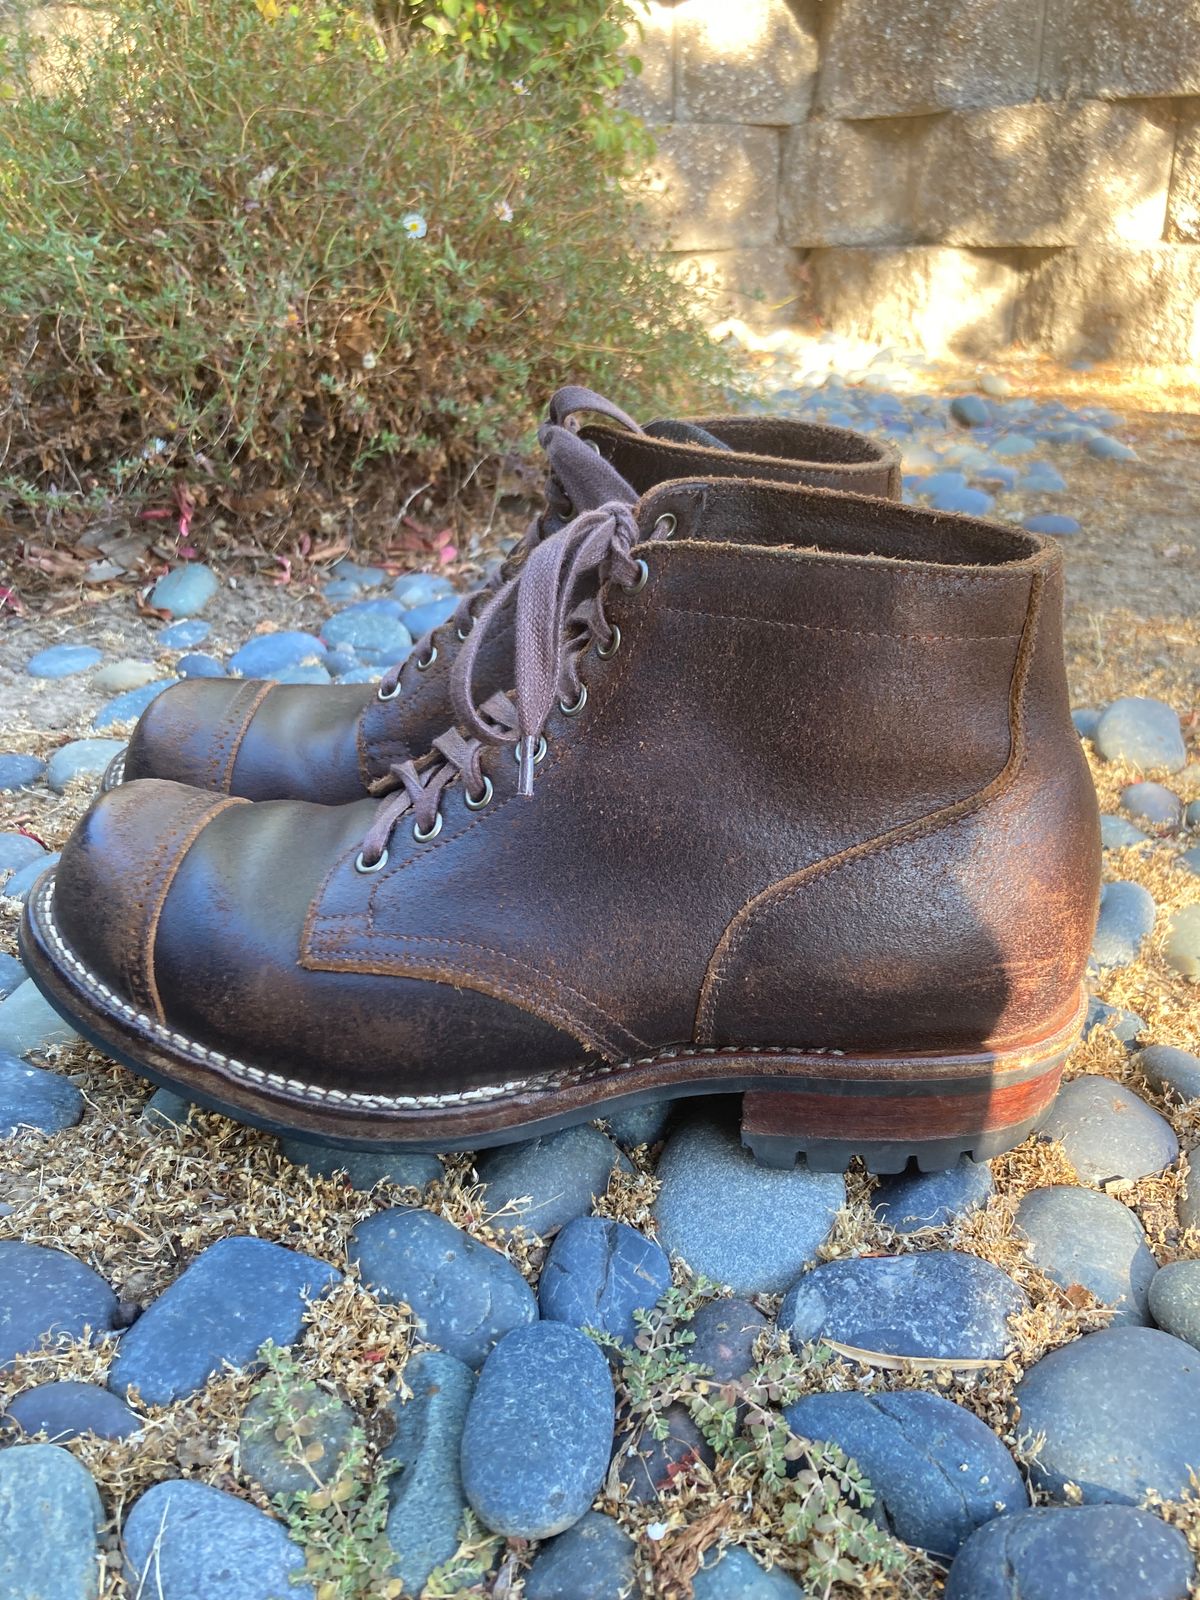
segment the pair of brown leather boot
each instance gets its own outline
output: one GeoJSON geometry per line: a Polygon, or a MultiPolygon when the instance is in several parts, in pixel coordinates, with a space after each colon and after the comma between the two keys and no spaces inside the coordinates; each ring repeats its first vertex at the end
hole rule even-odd
{"type": "Polygon", "coordinates": [[[546,509],[504,568],[374,689],[198,681],[177,685],[148,709],[113,780],[29,898],[21,936],[27,962],[43,993],[103,1050],[198,1102],[264,1126],[356,1147],[472,1148],[528,1136],[648,1100],[715,1092],[742,1095],[744,1138],[764,1161],[841,1167],[856,1153],[877,1171],[991,1155],[1021,1140],[1048,1107],[1083,1015],[1081,981],[1097,908],[1099,852],[1095,796],[1068,713],[1061,635],[1061,555],[1047,540],[987,522],[900,506],[895,452],[845,431],[761,417],[638,426],[600,398],[572,388],[557,395],[542,434],[552,467],[546,509]]]}

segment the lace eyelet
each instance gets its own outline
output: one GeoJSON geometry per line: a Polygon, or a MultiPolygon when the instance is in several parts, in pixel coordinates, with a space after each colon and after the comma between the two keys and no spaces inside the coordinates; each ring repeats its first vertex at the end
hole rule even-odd
{"type": "Polygon", "coordinates": [[[426,659],[422,661],[418,660],[415,664],[418,671],[425,671],[429,669],[437,659],[438,655],[437,647],[431,645],[429,653],[426,659]]]}
{"type": "Polygon", "coordinates": [[[468,794],[464,795],[464,803],[471,812],[481,810],[489,804],[493,797],[494,791],[492,781],[484,774],[483,781],[484,786],[480,797],[474,798],[468,794]]]}
{"type": "Polygon", "coordinates": [[[659,516],[654,525],[653,533],[659,538],[666,539],[672,537],[677,527],[677,518],[675,514],[667,512],[659,516]]]}
{"type": "Polygon", "coordinates": [[[369,863],[365,861],[362,851],[359,852],[354,864],[356,872],[366,875],[380,871],[388,862],[388,851],[386,847],[376,861],[369,863]]]}
{"type": "Polygon", "coordinates": [[[614,623],[611,630],[612,634],[611,643],[607,649],[602,648],[598,643],[595,647],[597,655],[604,660],[612,659],[620,648],[622,636],[619,626],[614,623]]]}
{"type": "MultiPolygon", "coordinates": [[[[534,758],[535,765],[541,763],[546,756],[548,748],[545,736],[540,735],[534,758]]],[[[515,759],[519,765],[521,758],[519,741],[513,748],[515,759]]]]}
{"type": "Polygon", "coordinates": [[[434,823],[428,832],[423,832],[415,822],[412,829],[412,835],[415,841],[419,843],[429,842],[441,832],[443,820],[440,810],[436,816],[434,823]]]}
{"type": "Polygon", "coordinates": [[[563,715],[570,717],[578,715],[585,707],[588,697],[588,691],[586,685],[581,684],[579,694],[576,700],[570,704],[560,700],[559,707],[563,715]]]}
{"type": "Polygon", "coordinates": [[[638,571],[635,580],[625,588],[625,592],[632,595],[638,593],[644,588],[649,576],[649,569],[645,560],[638,558],[636,564],[638,571]]]}
{"type": "Polygon", "coordinates": [[[398,678],[390,690],[386,690],[381,683],[377,691],[377,698],[381,701],[390,701],[400,694],[401,690],[401,684],[398,678]]]}

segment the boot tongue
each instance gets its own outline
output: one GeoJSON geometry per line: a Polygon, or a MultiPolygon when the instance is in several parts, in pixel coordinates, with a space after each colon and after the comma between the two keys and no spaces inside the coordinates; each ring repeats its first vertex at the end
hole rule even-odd
{"type": "Polygon", "coordinates": [[[649,436],[680,444],[688,444],[730,452],[732,447],[704,428],[683,420],[669,419],[659,419],[648,424],[644,431],[649,436]]]}

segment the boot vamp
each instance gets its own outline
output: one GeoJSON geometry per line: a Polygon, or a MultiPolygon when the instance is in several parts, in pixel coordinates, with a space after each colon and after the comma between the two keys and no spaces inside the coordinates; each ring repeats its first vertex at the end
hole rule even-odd
{"type": "Polygon", "coordinates": [[[255,680],[189,679],[175,685],[153,701],[138,721],[126,755],[124,780],[166,779],[217,793],[235,793],[251,799],[310,798],[333,804],[362,797],[366,789],[359,761],[358,735],[364,707],[376,697],[373,688],[361,685],[283,685],[255,680]]]}
{"type": "MultiPolygon", "coordinates": [[[[55,909],[61,935],[93,974],[131,1005],[196,1044],[287,1077],[351,1092],[426,1093],[496,1081],[498,1060],[521,1077],[577,1060],[579,1044],[550,1025],[481,993],[368,972],[312,971],[301,965],[302,936],[309,910],[331,865],[355,850],[374,813],[373,801],[335,807],[288,801],[249,804],[164,782],[143,782],[100,797],[75,832],[58,867],[55,909]]],[[[371,879],[360,878],[367,901],[371,879]]]]}

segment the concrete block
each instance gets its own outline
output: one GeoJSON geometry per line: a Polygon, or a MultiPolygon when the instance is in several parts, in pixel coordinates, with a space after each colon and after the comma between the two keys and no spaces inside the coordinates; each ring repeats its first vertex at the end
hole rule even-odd
{"type": "Polygon", "coordinates": [[[1200,0],[1047,0],[1041,92],[1051,98],[1073,98],[1084,95],[1111,99],[1200,94],[1200,0]]]}
{"type": "Polygon", "coordinates": [[[914,212],[912,186],[914,161],[928,136],[930,118],[886,119],[864,122],[814,118],[784,134],[780,198],[782,238],[792,246],[873,245],[913,242],[920,212],[914,212]]]}
{"type": "Polygon", "coordinates": [[[646,209],[652,242],[677,250],[701,251],[748,248],[777,243],[779,135],[772,129],[711,123],[665,126],[654,130],[659,145],[648,174],[646,209]]]}
{"type": "Polygon", "coordinates": [[[943,243],[971,246],[1056,246],[1097,242],[1161,242],[1164,229],[1174,141],[1174,108],[1156,101],[1116,104],[1094,100],[1068,105],[1035,104],[949,114],[938,121],[919,151],[913,208],[923,237],[943,243]]]}
{"type": "Polygon", "coordinates": [[[808,288],[802,277],[803,252],[777,245],[744,250],[678,253],[667,258],[672,266],[708,321],[717,322],[736,317],[756,331],[789,326],[800,321],[808,308],[808,288]]]}
{"type": "Polygon", "coordinates": [[[1168,203],[1167,239],[1174,242],[1200,243],[1200,101],[1187,102],[1180,107],[1174,165],[1168,203]]]}
{"type": "Polygon", "coordinates": [[[1104,246],[1057,251],[1036,261],[1032,267],[1015,323],[1015,336],[1020,343],[1060,358],[1117,359],[1144,366],[1200,362],[1200,245],[1162,244],[1143,248],[1104,246]]]}
{"type": "Polygon", "coordinates": [[[884,0],[825,0],[826,26],[817,98],[818,109],[832,115],[860,118],[922,113],[945,109],[1018,103],[1033,99],[1037,91],[1043,0],[884,0]]]}
{"type": "Polygon", "coordinates": [[[779,126],[803,121],[812,107],[819,55],[817,29],[819,0],[803,0],[789,5],[785,0],[753,0],[740,4],[725,0],[683,0],[674,8],[677,74],[677,118],[682,121],[714,122],[720,121],[779,126]]]}
{"type": "Polygon", "coordinates": [[[1023,276],[1012,252],[981,252],[942,247],[879,248],[849,248],[814,249],[808,257],[815,311],[833,331],[885,342],[917,343],[930,355],[984,356],[1005,347],[1011,341],[1014,311],[1023,276]]]}
{"type": "Polygon", "coordinates": [[[643,63],[639,76],[627,78],[618,96],[621,107],[651,123],[669,122],[674,116],[674,78],[673,43],[675,6],[656,0],[639,13],[641,28],[631,24],[627,37],[627,51],[643,63]]]}

